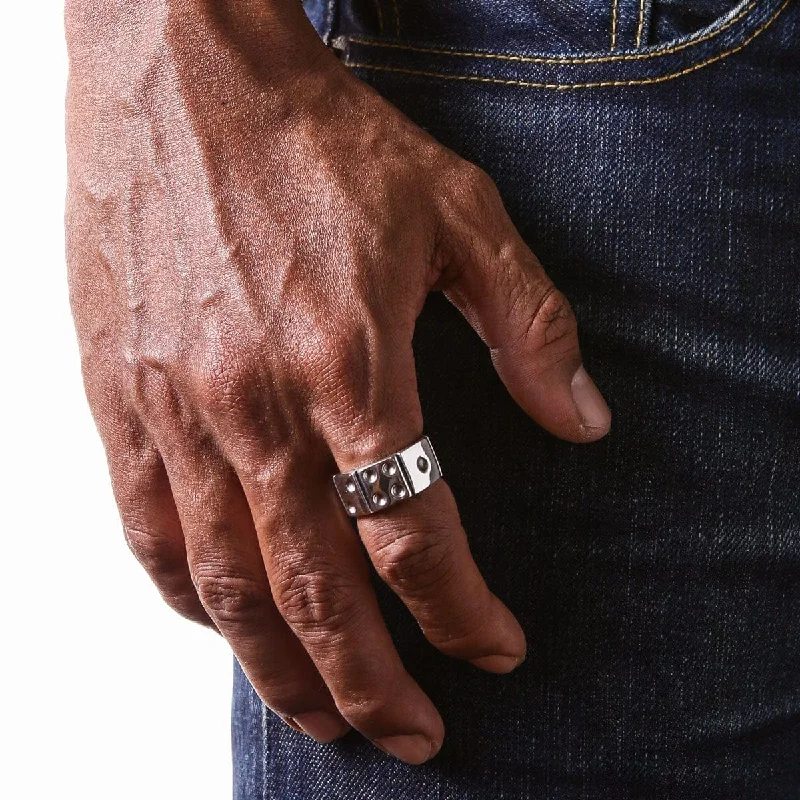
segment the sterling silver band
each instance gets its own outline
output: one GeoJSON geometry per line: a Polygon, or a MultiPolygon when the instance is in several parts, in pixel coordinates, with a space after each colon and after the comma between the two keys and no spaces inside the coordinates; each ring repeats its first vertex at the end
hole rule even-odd
{"type": "Polygon", "coordinates": [[[336,474],[333,478],[334,485],[348,515],[352,517],[362,517],[382,511],[423,491],[441,477],[441,469],[435,453],[428,437],[424,436],[416,442],[400,451],[349,472],[336,474]]]}

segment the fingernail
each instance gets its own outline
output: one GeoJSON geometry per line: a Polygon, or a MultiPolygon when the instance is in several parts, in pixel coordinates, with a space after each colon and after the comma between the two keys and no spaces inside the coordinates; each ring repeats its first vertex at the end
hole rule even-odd
{"type": "Polygon", "coordinates": [[[470,662],[479,668],[490,672],[504,674],[512,671],[525,660],[525,656],[492,655],[471,659],[470,662]]]}
{"type": "Polygon", "coordinates": [[[307,734],[319,742],[325,743],[335,740],[350,730],[350,726],[344,719],[324,711],[312,711],[299,714],[291,718],[307,734]]]}
{"type": "Polygon", "coordinates": [[[571,384],[572,395],[585,426],[592,429],[605,431],[610,427],[611,414],[605,401],[594,383],[582,365],[574,374],[571,384]]]}
{"type": "Polygon", "coordinates": [[[387,753],[403,761],[413,764],[420,764],[428,760],[434,754],[434,743],[420,735],[401,735],[377,739],[373,742],[387,753]]]}

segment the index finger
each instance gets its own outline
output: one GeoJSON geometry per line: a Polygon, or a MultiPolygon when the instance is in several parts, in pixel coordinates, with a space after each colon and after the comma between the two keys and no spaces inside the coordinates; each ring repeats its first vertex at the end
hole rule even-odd
{"type": "MultiPolygon", "coordinates": [[[[421,493],[358,520],[359,533],[377,573],[403,601],[419,623],[429,641],[446,654],[471,661],[475,665],[492,672],[509,672],[523,660],[526,648],[524,634],[513,614],[489,589],[472,556],[452,492],[442,478],[421,493]]],[[[348,403],[336,423],[328,427],[327,440],[341,472],[349,472],[385,459],[420,438],[422,431],[422,412],[416,386],[412,347],[410,340],[381,362],[392,365],[392,369],[375,372],[369,394],[373,404],[357,418],[345,419],[344,414],[352,413],[357,404],[348,403]]]]}

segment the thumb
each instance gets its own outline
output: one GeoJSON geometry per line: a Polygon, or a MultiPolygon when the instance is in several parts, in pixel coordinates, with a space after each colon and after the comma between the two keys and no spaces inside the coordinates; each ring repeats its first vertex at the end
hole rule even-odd
{"type": "Polygon", "coordinates": [[[507,216],[498,195],[499,211],[489,216],[483,208],[481,229],[487,232],[486,217],[494,219],[492,234],[476,233],[474,222],[467,236],[456,236],[455,251],[449,260],[456,268],[451,270],[444,291],[489,346],[496,370],[515,401],[541,426],[558,437],[575,442],[587,442],[599,439],[610,430],[611,416],[608,406],[583,365],[579,347],[576,317],[566,297],[556,288],[507,216]]]}

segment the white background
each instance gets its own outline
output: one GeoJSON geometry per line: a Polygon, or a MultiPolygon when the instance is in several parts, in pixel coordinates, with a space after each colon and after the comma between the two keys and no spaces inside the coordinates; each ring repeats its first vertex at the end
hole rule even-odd
{"type": "Polygon", "coordinates": [[[3,5],[0,33],[0,419],[0,620],[0,797],[10,800],[65,798],[120,800],[124,798],[218,800],[230,797],[230,701],[231,657],[220,638],[175,616],[162,602],[124,543],[100,444],[84,398],[68,303],[63,251],[63,201],[65,185],[63,106],[67,67],[60,2],[49,0],[37,3],[14,2],[3,5]]]}

